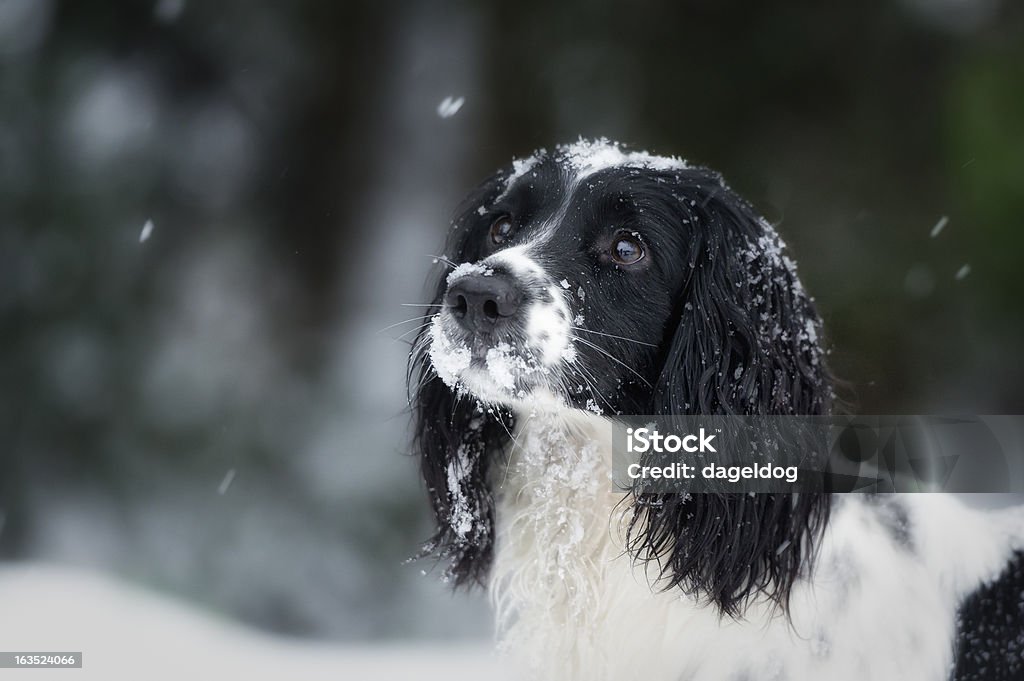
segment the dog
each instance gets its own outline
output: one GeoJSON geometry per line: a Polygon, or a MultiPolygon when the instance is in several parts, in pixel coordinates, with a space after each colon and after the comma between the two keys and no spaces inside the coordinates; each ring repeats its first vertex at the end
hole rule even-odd
{"type": "Polygon", "coordinates": [[[414,341],[408,373],[417,452],[438,530],[423,550],[445,563],[445,577],[457,585],[484,585],[494,602],[500,644],[527,679],[642,679],[646,681],[810,679],[1024,679],[1024,513],[1019,507],[998,512],[972,509],[948,494],[617,494],[610,481],[610,417],[625,414],[829,415],[836,402],[820,318],[777,231],[713,171],[604,140],[581,140],[514,161],[474,189],[454,220],[443,258],[449,269],[435,286],[429,323],[414,341]]]}

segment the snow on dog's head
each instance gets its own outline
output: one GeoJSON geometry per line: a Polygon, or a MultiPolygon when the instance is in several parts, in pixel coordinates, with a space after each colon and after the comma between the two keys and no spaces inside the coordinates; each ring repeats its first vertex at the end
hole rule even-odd
{"type": "Polygon", "coordinates": [[[717,174],[678,159],[631,150],[603,139],[580,141],[514,161],[473,191],[454,222],[446,252],[453,268],[439,285],[434,302],[440,308],[418,342],[421,355],[449,389],[491,405],[515,406],[549,399],[567,406],[607,414],[641,410],[659,398],[681,412],[734,400],[770,398],[776,378],[756,356],[782,351],[815,367],[819,350],[813,332],[818,322],[791,268],[779,266],[782,244],[770,225],[725,186],[717,174]],[[791,333],[768,323],[782,307],[792,308],[800,327],[791,333]],[[726,394],[729,381],[752,395],[726,394]]]}
{"type": "MultiPolygon", "coordinates": [[[[650,362],[649,352],[637,353],[614,346],[616,335],[624,344],[631,335],[633,348],[653,348],[659,331],[638,333],[625,318],[599,320],[600,315],[613,313],[648,267],[642,233],[632,225],[642,207],[630,196],[629,185],[633,172],[667,173],[687,168],[683,161],[625,149],[604,139],[578,142],[516,160],[476,190],[456,220],[447,251],[456,264],[438,290],[439,310],[422,340],[435,372],[451,389],[489,403],[509,405],[546,399],[600,413],[615,409],[614,396],[645,380],[636,368],[624,371],[618,355],[641,368],[650,362]]],[[[671,305],[664,299],[661,312],[667,315],[671,305]]]]}

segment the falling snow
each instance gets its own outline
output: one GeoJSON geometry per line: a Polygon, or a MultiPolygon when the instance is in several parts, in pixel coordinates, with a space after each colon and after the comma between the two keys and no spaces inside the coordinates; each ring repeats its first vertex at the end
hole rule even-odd
{"type": "Polygon", "coordinates": [[[144,224],[140,233],[139,238],[139,243],[143,243],[147,241],[150,237],[152,233],[154,228],[154,224],[152,219],[148,219],[144,224]]]}
{"type": "Polygon", "coordinates": [[[233,468],[227,471],[218,488],[218,494],[222,496],[227,492],[236,476],[236,470],[233,468]]]}
{"type": "Polygon", "coordinates": [[[437,107],[437,115],[442,118],[445,119],[452,117],[461,109],[465,102],[465,98],[460,96],[456,98],[452,96],[446,96],[437,107]]]}

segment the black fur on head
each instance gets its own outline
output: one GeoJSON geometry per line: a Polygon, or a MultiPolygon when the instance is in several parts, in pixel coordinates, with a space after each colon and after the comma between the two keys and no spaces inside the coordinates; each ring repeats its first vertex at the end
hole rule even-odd
{"type": "MultiPolygon", "coordinates": [[[[427,549],[449,560],[451,577],[458,583],[483,580],[492,555],[494,507],[488,475],[508,444],[512,411],[542,392],[556,394],[567,406],[610,414],[657,414],[820,415],[829,413],[833,390],[822,356],[820,322],[774,229],[713,172],[601,142],[584,142],[537,154],[492,177],[471,195],[456,218],[445,253],[456,265],[481,262],[488,267],[466,274],[493,288],[500,281],[500,300],[515,300],[515,311],[491,316],[496,325],[483,335],[453,317],[465,300],[452,295],[451,278],[438,283],[432,303],[441,310],[435,324],[419,336],[410,359],[410,394],[415,416],[416,446],[439,529],[427,549]],[[531,332],[524,310],[555,305],[573,347],[572,354],[530,353],[531,332]],[[524,349],[513,375],[498,386],[487,374],[484,353],[498,344],[524,349]],[[440,332],[463,352],[455,369],[430,357],[440,332]]],[[[664,583],[715,604],[724,614],[739,615],[750,597],[766,596],[786,608],[793,583],[809,565],[817,538],[828,519],[829,501],[826,495],[662,494],[637,496],[632,504],[627,547],[636,559],[660,564],[664,583]]]]}

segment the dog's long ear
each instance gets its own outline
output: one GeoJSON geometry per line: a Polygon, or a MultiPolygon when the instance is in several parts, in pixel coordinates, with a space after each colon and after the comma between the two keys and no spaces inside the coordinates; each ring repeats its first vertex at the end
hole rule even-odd
{"type": "Polygon", "coordinates": [[[412,374],[414,382],[414,443],[436,524],[435,534],[424,546],[423,554],[436,556],[447,563],[445,577],[457,586],[483,582],[492,561],[494,530],[494,503],[489,479],[491,463],[497,459],[511,427],[511,417],[496,410],[487,410],[470,397],[460,398],[422,363],[430,361],[419,357],[412,374]]]}
{"type": "MultiPolygon", "coordinates": [[[[678,302],[678,320],[665,334],[663,367],[652,395],[651,414],[755,415],[826,414],[831,409],[831,385],[822,355],[820,322],[774,229],[709,171],[698,170],[679,176],[680,220],[690,233],[684,265],[689,271],[678,302]]],[[[828,518],[829,502],[827,495],[750,494],[646,495],[638,498],[630,527],[630,548],[640,560],[658,560],[667,583],[713,602],[726,614],[736,616],[750,597],[761,594],[788,608],[790,589],[813,554],[814,544],[828,518]]]]}
{"type": "Polygon", "coordinates": [[[778,234],[751,206],[718,181],[716,176],[707,173],[681,189],[681,203],[691,236],[685,262],[690,272],[678,301],[677,325],[669,330],[663,366],[653,398],[658,414],[705,414],[812,415],[829,413],[832,387],[823,361],[821,323],[778,234]]]}
{"type": "MultiPolygon", "coordinates": [[[[435,534],[424,546],[420,556],[434,555],[447,564],[444,577],[457,586],[483,582],[492,561],[494,534],[494,502],[489,478],[492,462],[497,461],[510,437],[512,418],[508,410],[485,407],[468,395],[460,395],[437,376],[429,356],[431,333],[429,325],[418,334],[410,354],[407,375],[413,419],[413,448],[420,461],[420,467],[436,522],[435,534]]],[[[466,249],[471,222],[478,205],[499,189],[503,176],[499,174],[489,179],[473,191],[457,212],[445,251],[459,262],[476,258],[466,249]]],[[[435,288],[430,310],[438,310],[447,286],[443,275],[435,288]]]]}

